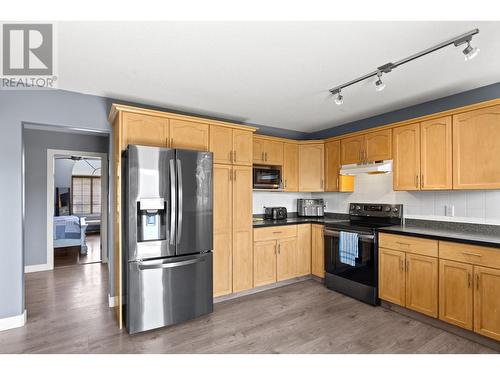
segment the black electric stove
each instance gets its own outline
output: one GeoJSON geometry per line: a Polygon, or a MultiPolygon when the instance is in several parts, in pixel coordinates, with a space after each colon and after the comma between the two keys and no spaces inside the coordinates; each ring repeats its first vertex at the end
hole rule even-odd
{"type": "Polygon", "coordinates": [[[402,224],[403,218],[403,206],[391,204],[351,203],[349,207],[349,220],[326,224],[324,230],[325,252],[325,283],[328,288],[350,296],[375,306],[379,303],[378,294],[378,245],[376,230],[381,227],[402,224]],[[345,242],[341,245],[341,232],[355,233],[356,242],[345,242]],[[354,250],[346,246],[357,247],[357,255],[354,259],[350,258],[346,263],[345,253],[354,250]]]}

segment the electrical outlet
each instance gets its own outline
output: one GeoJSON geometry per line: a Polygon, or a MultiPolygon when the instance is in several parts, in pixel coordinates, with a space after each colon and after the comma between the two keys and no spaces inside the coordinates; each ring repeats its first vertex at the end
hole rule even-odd
{"type": "Polygon", "coordinates": [[[454,205],[446,205],[445,208],[445,216],[455,217],[455,209],[454,205]]]}

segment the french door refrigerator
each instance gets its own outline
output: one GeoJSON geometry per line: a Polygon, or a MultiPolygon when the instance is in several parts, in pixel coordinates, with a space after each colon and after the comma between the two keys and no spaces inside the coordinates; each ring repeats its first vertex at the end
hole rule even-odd
{"type": "Polygon", "coordinates": [[[123,224],[123,258],[126,330],[131,334],[185,321],[213,311],[212,279],[213,219],[213,208],[212,153],[177,149],[129,145],[123,156],[123,224]]]}

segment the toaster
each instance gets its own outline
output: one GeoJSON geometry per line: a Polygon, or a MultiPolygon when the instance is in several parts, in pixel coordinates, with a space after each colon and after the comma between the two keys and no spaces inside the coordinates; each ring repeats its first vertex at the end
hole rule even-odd
{"type": "Polygon", "coordinates": [[[287,211],[286,207],[264,207],[265,211],[264,212],[264,219],[278,220],[282,220],[287,218],[287,211]]]}
{"type": "Polygon", "coordinates": [[[297,216],[314,217],[319,217],[324,216],[324,209],[325,205],[323,199],[297,199],[297,216]]]}

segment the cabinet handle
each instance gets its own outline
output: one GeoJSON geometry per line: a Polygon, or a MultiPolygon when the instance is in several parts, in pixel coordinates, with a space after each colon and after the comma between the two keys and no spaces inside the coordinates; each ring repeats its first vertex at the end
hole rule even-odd
{"type": "Polygon", "coordinates": [[[422,173],[421,178],[421,188],[425,187],[424,186],[424,176],[422,173]]]}
{"type": "Polygon", "coordinates": [[[262,152],[261,155],[261,160],[264,161],[264,152],[262,152]]]}
{"type": "Polygon", "coordinates": [[[173,148],[174,146],[174,142],[172,137],[170,140],[170,148],[173,148]]]}
{"type": "Polygon", "coordinates": [[[268,158],[267,153],[266,151],[265,153],[265,160],[266,162],[268,158]]]}
{"type": "Polygon", "coordinates": [[[471,286],[471,275],[472,274],[468,273],[468,288],[472,287],[471,286]]]}
{"type": "Polygon", "coordinates": [[[400,268],[403,273],[404,271],[404,263],[403,259],[400,259],[400,268]]]}
{"type": "Polygon", "coordinates": [[[233,160],[235,163],[237,159],[236,158],[236,150],[232,151],[234,152],[233,160]]]}
{"type": "Polygon", "coordinates": [[[466,255],[480,257],[482,257],[482,255],[480,254],[473,253],[465,251],[463,251],[463,254],[466,255]]]}
{"type": "Polygon", "coordinates": [[[283,232],[280,231],[276,231],[271,233],[275,234],[279,234],[283,232]]]}
{"type": "Polygon", "coordinates": [[[479,283],[480,277],[478,273],[476,276],[476,289],[479,290],[479,283]]]}
{"type": "Polygon", "coordinates": [[[419,182],[418,184],[419,178],[419,177],[417,174],[415,177],[415,184],[417,189],[419,186],[419,182]]]}
{"type": "Polygon", "coordinates": [[[229,177],[229,181],[232,181],[232,171],[230,168],[229,172],[230,170],[229,177]]]}
{"type": "Polygon", "coordinates": [[[285,178],[284,183],[284,188],[288,187],[287,186],[287,181],[285,178]]]}
{"type": "Polygon", "coordinates": [[[410,244],[402,242],[396,242],[396,244],[409,247],[410,245],[410,244]]]}
{"type": "Polygon", "coordinates": [[[321,186],[322,190],[324,186],[324,181],[325,180],[321,179],[321,186]]]}
{"type": "Polygon", "coordinates": [[[337,175],[336,182],[336,188],[338,191],[339,187],[339,178],[337,175]]]}
{"type": "Polygon", "coordinates": [[[278,244],[278,254],[280,254],[280,244],[278,244]]]}
{"type": "Polygon", "coordinates": [[[406,272],[409,272],[410,264],[409,260],[407,260],[406,263],[406,272]]]}
{"type": "Polygon", "coordinates": [[[236,181],[237,174],[235,169],[234,171],[234,179],[232,180],[236,181]]]}
{"type": "Polygon", "coordinates": [[[275,243],[274,249],[274,253],[276,256],[277,252],[277,246],[275,243]]]}
{"type": "Polygon", "coordinates": [[[231,150],[230,153],[229,157],[231,164],[233,161],[233,153],[231,150]]]}

